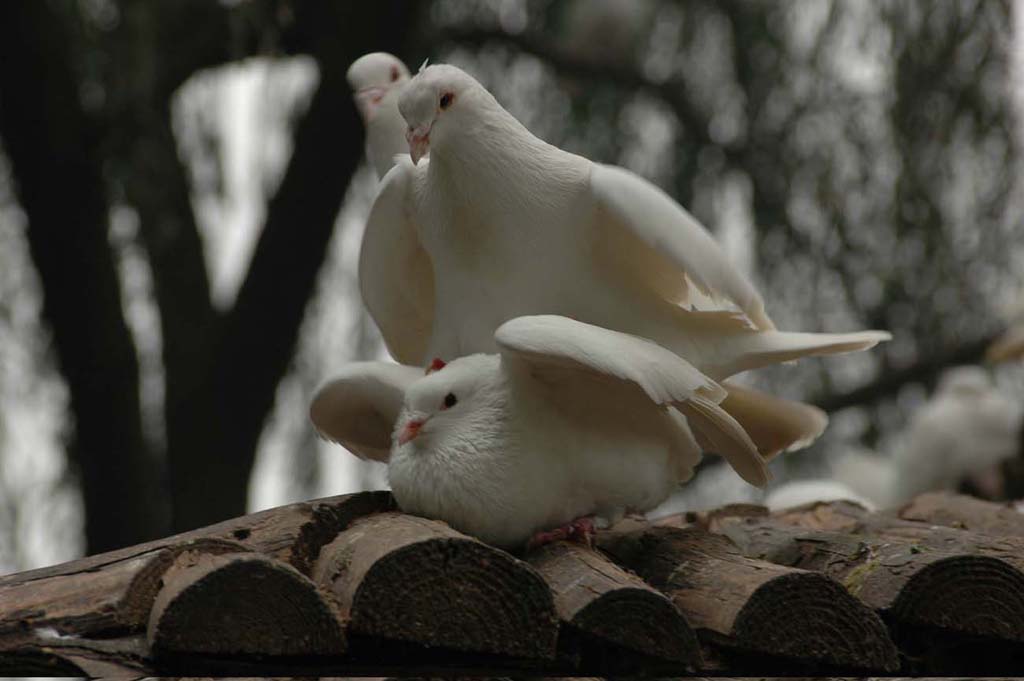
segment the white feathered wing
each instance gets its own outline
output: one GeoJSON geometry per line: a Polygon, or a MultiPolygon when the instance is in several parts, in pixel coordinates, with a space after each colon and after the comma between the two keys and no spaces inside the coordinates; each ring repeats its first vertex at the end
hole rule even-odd
{"type": "Polygon", "coordinates": [[[310,417],[318,433],[323,437],[344,446],[361,458],[383,462],[389,459],[395,422],[400,412],[406,390],[412,383],[423,376],[423,371],[412,367],[380,362],[357,362],[346,366],[342,372],[317,390],[310,407],[310,417]]]}
{"type": "Polygon", "coordinates": [[[728,259],[717,242],[687,211],[656,186],[624,168],[594,163],[591,168],[590,188],[598,215],[592,239],[636,280],[652,286],[672,302],[689,304],[688,284],[692,284],[704,295],[719,303],[735,303],[757,329],[772,330],[776,327],[765,312],[763,299],[753,286],[728,259]]]}
{"type": "Polygon", "coordinates": [[[764,486],[771,476],[754,443],[737,421],[718,405],[726,398],[726,390],[673,353],[647,340],[558,316],[540,315],[515,318],[501,325],[494,336],[504,358],[527,363],[533,372],[581,371],[603,379],[627,383],[636,386],[647,399],[660,406],[674,408],[685,415],[699,443],[724,457],[743,479],[757,486],[764,486]]]}
{"type": "Polygon", "coordinates": [[[380,329],[387,349],[400,363],[417,366],[424,364],[433,326],[434,300],[434,285],[432,264],[419,239],[415,222],[410,212],[410,188],[415,168],[408,158],[401,158],[384,177],[369,216],[361,247],[358,269],[361,294],[368,310],[380,329]]]}

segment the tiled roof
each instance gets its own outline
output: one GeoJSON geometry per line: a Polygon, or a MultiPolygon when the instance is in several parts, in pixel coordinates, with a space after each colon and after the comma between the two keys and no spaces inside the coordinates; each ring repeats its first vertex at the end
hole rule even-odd
{"type": "Polygon", "coordinates": [[[320,499],[245,516],[196,531],[52,567],[0,578],[0,670],[3,674],[121,676],[164,674],[269,675],[633,674],[764,673],[938,674],[1001,673],[1024,669],[1024,516],[1009,507],[954,495],[926,494],[894,512],[869,513],[851,503],[814,504],[773,515],[758,506],[733,506],[706,513],[674,516],[655,523],[626,523],[599,534],[596,549],[558,542],[520,557],[495,549],[437,522],[399,513],[389,493],[375,492],[320,499]]]}

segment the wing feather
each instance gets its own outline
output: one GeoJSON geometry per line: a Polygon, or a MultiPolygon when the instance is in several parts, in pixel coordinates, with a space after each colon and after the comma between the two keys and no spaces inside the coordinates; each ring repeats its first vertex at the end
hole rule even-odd
{"type": "Polygon", "coordinates": [[[696,395],[689,400],[673,405],[685,415],[696,432],[700,433],[707,442],[708,448],[723,457],[742,478],[751,484],[762,487],[767,484],[771,477],[764,460],[759,454],[756,445],[738,422],[717,404],[700,395],[696,395]]]}
{"type": "Polygon", "coordinates": [[[496,332],[495,339],[503,357],[525,362],[536,372],[572,370],[637,386],[656,405],[676,408],[690,418],[690,425],[750,483],[763,486],[768,480],[767,468],[754,443],[735,419],[718,405],[727,397],[725,389],[677,355],[648,340],[558,316],[538,315],[517,318],[504,323],[496,332]]]}
{"type": "Polygon", "coordinates": [[[662,294],[673,294],[674,302],[686,302],[687,281],[698,290],[715,301],[729,301],[738,306],[756,328],[770,330],[776,328],[765,312],[763,299],[754,287],[727,258],[718,244],[698,221],[660,189],[637,175],[621,168],[593,163],[590,181],[591,192],[599,210],[599,219],[607,229],[601,230],[598,238],[614,243],[616,249],[609,254],[635,277],[643,280],[662,294]],[[666,267],[675,268],[675,277],[669,277],[666,267]],[[672,278],[677,281],[674,292],[670,282],[672,278]]]}
{"type": "Polygon", "coordinates": [[[722,408],[738,421],[756,444],[763,458],[769,462],[779,454],[807,447],[823,433],[828,423],[828,415],[813,405],[785,399],[726,381],[722,384],[728,391],[728,397],[721,404],[722,408]]]}
{"type": "Polygon", "coordinates": [[[382,362],[358,362],[346,366],[340,374],[323,385],[314,396],[310,408],[310,418],[318,433],[324,438],[342,445],[361,458],[385,462],[389,459],[394,424],[400,412],[407,386],[424,375],[421,369],[382,362]]]}
{"type": "Polygon", "coordinates": [[[380,329],[385,343],[392,356],[403,364],[420,366],[424,362],[432,328],[434,303],[433,276],[431,260],[419,240],[417,228],[410,211],[412,181],[415,168],[408,159],[395,158],[396,164],[384,177],[370,213],[363,238],[359,261],[359,279],[362,298],[370,314],[380,329]]]}

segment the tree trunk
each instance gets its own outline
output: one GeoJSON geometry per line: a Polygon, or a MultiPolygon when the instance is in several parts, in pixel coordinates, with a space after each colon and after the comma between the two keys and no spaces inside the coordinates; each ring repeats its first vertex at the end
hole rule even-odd
{"type": "Polygon", "coordinates": [[[194,0],[170,5],[122,3],[120,28],[89,45],[111,65],[105,80],[104,130],[92,131],[78,102],[79,85],[70,68],[69,38],[44,3],[18,3],[0,8],[0,97],[0,129],[12,160],[22,204],[28,214],[30,249],[44,287],[44,314],[52,327],[59,363],[69,385],[76,429],[69,450],[81,474],[90,554],[243,514],[256,447],[279,382],[291,360],[304,311],[313,289],[347,185],[362,156],[362,129],[343,78],[344,68],[363,52],[383,48],[401,52],[420,10],[405,3],[303,3],[284,13],[276,3],[256,1],[231,8],[194,0]],[[279,190],[269,206],[266,223],[235,308],[223,317],[213,309],[198,230],[190,203],[190,189],[171,128],[169,105],[175,88],[197,70],[275,47],[316,56],[322,81],[296,134],[294,153],[279,190]],[[166,459],[146,450],[140,416],[138,362],[122,313],[116,270],[107,237],[106,173],[123,187],[125,199],[138,211],[142,237],[153,273],[164,348],[166,459]],[[167,464],[170,500],[157,478],[167,464]],[[103,167],[94,142],[102,137],[107,156],[103,167]]]}
{"type": "Polygon", "coordinates": [[[681,528],[662,526],[628,532],[610,532],[599,536],[599,546],[617,562],[633,570],[652,586],[666,593],[704,640],[730,652],[758,652],[794,660],[811,658],[841,669],[898,669],[897,652],[879,618],[834,582],[816,573],[747,558],[726,539],[695,527],[681,528]],[[790,616],[799,607],[801,617],[790,616]]]}
{"type": "Polygon", "coordinates": [[[554,659],[559,624],[551,593],[541,576],[522,561],[454,530],[442,522],[396,513],[383,513],[359,519],[322,550],[310,576],[332,594],[351,633],[470,652],[495,653],[524,658],[554,659]]]}
{"type": "MultiPolygon", "coordinates": [[[[1020,561],[1011,562],[970,533],[952,531],[940,541],[923,544],[913,537],[881,536],[869,532],[845,533],[790,525],[771,517],[721,518],[717,530],[734,542],[745,555],[783,565],[820,572],[836,580],[861,601],[892,620],[908,627],[930,627],[1013,641],[1024,641],[1024,575],[1020,561]]],[[[922,523],[906,524],[923,537],[932,531],[922,523]]]]}
{"type": "Polygon", "coordinates": [[[556,611],[562,623],[559,645],[563,654],[573,654],[579,657],[584,668],[613,669],[617,659],[629,652],[681,664],[690,670],[701,668],[700,648],[693,630],[672,602],[636,575],[619,567],[598,551],[573,543],[563,541],[546,545],[527,554],[527,560],[544,578],[552,592],[556,611]]]}
{"type": "Polygon", "coordinates": [[[898,516],[903,519],[962,529],[987,535],[1024,537],[1024,515],[1010,504],[997,503],[978,499],[972,497],[939,492],[930,492],[918,496],[899,509],[898,516]]]}
{"type": "Polygon", "coordinates": [[[133,123],[132,134],[121,151],[128,175],[123,176],[127,197],[139,210],[142,234],[153,270],[161,318],[166,384],[165,412],[173,530],[184,531],[245,513],[249,480],[264,422],[273,406],[277,386],[292,359],[306,305],[312,295],[345,190],[363,155],[362,127],[342,74],[349,63],[368,50],[401,47],[418,13],[403,2],[368,4],[318,3],[295,5],[295,17],[278,47],[315,56],[320,69],[320,83],[295,133],[294,150],[278,190],[268,206],[266,221],[233,309],[222,315],[213,310],[197,227],[191,209],[186,175],[178,158],[169,118],[169,104],[174,88],[196,68],[241,55],[224,52],[226,41],[251,49],[262,42],[231,31],[233,26],[246,25],[246,12],[264,22],[281,19],[261,4],[221,10],[214,17],[202,3],[189,4],[189,13],[209,19],[201,24],[212,27],[185,57],[174,46],[182,42],[196,43],[193,23],[178,21],[179,7],[163,12],[160,5],[141,4],[129,7],[118,47],[132,65],[121,99],[124,117],[133,123]],[[227,22],[221,15],[228,12],[239,14],[227,22]]]}
{"type": "Polygon", "coordinates": [[[134,346],[122,313],[118,278],[108,240],[108,208],[100,161],[96,152],[95,135],[80,105],[78,86],[72,75],[67,33],[45,3],[19,2],[0,4],[0,130],[13,168],[19,200],[28,217],[30,251],[42,283],[44,299],[43,314],[51,329],[58,362],[69,389],[73,427],[68,454],[80,477],[85,509],[86,550],[96,552],[150,539],[167,532],[167,515],[157,480],[158,463],[148,452],[143,438],[140,415],[138,369],[134,346]]]}

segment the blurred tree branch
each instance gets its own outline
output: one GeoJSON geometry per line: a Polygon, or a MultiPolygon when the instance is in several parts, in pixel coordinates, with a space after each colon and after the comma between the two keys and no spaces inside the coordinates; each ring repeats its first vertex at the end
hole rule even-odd
{"type": "Polygon", "coordinates": [[[8,144],[22,200],[30,219],[29,238],[46,297],[46,315],[53,328],[62,369],[71,389],[77,451],[86,509],[90,553],[167,533],[167,509],[174,529],[183,530],[244,513],[249,478],[263,424],[294,351],[298,332],[348,183],[362,156],[362,129],[342,74],[350,61],[373,48],[404,52],[419,12],[396,0],[365,5],[261,0],[229,6],[210,2],[150,3],[126,0],[117,4],[119,26],[75,41],[66,27],[75,25],[76,7],[17,2],[1,11],[4,64],[0,68],[0,130],[8,144]],[[191,204],[191,187],[172,131],[170,104],[175,90],[196,71],[251,55],[305,53],[316,58],[321,78],[308,110],[297,125],[292,155],[279,188],[269,204],[261,236],[233,308],[223,314],[213,307],[201,240],[191,204]],[[158,484],[161,452],[149,452],[141,431],[138,363],[122,310],[116,270],[108,242],[108,196],[119,197],[138,212],[141,236],[153,274],[163,342],[169,500],[158,484]],[[87,115],[80,104],[81,80],[91,75],[70,62],[75,49],[90,49],[106,94],[101,108],[87,115]]]}
{"type": "MultiPolygon", "coordinates": [[[[199,467],[185,477],[178,462],[190,461],[190,453],[197,449],[197,438],[209,436],[210,427],[196,421],[197,410],[209,418],[214,412],[211,396],[202,383],[214,360],[209,345],[219,319],[212,304],[203,246],[191,205],[189,179],[180,160],[172,128],[170,107],[174,86],[188,76],[188,69],[207,64],[205,52],[222,46],[223,36],[216,36],[210,29],[225,26],[227,11],[218,4],[187,3],[189,11],[180,13],[205,26],[197,35],[213,41],[207,45],[174,19],[180,11],[178,4],[126,2],[121,5],[122,21],[109,40],[114,63],[123,67],[109,70],[107,120],[114,179],[122,185],[125,199],[138,213],[140,234],[151,267],[162,336],[162,358],[165,371],[164,412],[167,469],[172,498],[181,478],[195,477],[199,467]],[[191,44],[192,50],[176,50],[168,45],[177,40],[191,44]]],[[[177,502],[171,502],[173,527],[179,527],[177,502]]]]}
{"type": "Polygon", "coordinates": [[[660,82],[652,81],[632,65],[593,59],[576,53],[545,37],[528,33],[509,33],[496,28],[452,26],[439,30],[432,43],[450,43],[475,48],[490,43],[503,44],[543,60],[562,75],[592,82],[605,86],[610,83],[623,89],[644,91],[661,99],[670,107],[686,130],[701,145],[715,145],[731,158],[735,150],[732,146],[716,143],[708,132],[708,116],[686,95],[685,83],[675,78],[660,82]]]}
{"type": "Polygon", "coordinates": [[[197,15],[184,22],[180,5],[126,4],[125,41],[132,64],[143,64],[126,90],[131,102],[128,119],[140,123],[128,141],[132,151],[126,167],[135,173],[140,166],[154,172],[124,178],[129,199],[139,209],[143,233],[156,281],[163,329],[166,376],[167,455],[175,530],[185,530],[244,512],[249,479],[263,423],[274,401],[276,387],[291,360],[306,303],[310,299],[347,183],[362,157],[362,129],[341,70],[363,52],[384,47],[398,51],[416,13],[396,1],[364,7],[345,3],[245,3],[231,8],[192,2],[197,15]],[[282,47],[290,52],[311,54],[319,63],[320,83],[295,133],[293,153],[281,183],[268,208],[266,221],[234,306],[223,315],[212,308],[200,241],[189,199],[187,180],[171,135],[169,101],[173,88],[193,70],[244,56],[252,50],[277,52],[282,47]],[[210,26],[196,37],[191,31],[197,18],[214,13],[210,26]],[[176,46],[182,41],[195,45],[183,62],[176,46]]]}
{"type": "Polygon", "coordinates": [[[218,435],[177,451],[173,466],[181,472],[174,484],[177,529],[187,529],[207,523],[212,511],[193,502],[208,495],[209,480],[222,480],[215,517],[227,516],[245,506],[247,487],[237,481],[248,481],[262,425],[274,401],[276,387],[291,360],[305,306],[311,295],[349,178],[362,158],[361,136],[350,134],[360,126],[346,88],[336,73],[328,71],[313,97],[310,107],[296,131],[294,152],[281,185],[269,205],[268,214],[248,272],[235,303],[208,349],[213,359],[201,385],[201,394],[213,399],[212,413],[192,413],[201,420],[212,416],[219,422],[213,429],[218,435]],[[191,472],[204,469],[204,479],[199,479],[191,472]]]}
{"type": "Polygon", "coordinates": [[[80,475],[86,509],[86,538],[91,551],[150,539],[167,531],[165,505],[160,503],[156,467],[143,441],[139,403],[138,365],[133,344],[122,313],[120,291],[113,256],[107,244],[108,208],[94,130],[88,123],[79,101],[79,90],[71,75],[68,35],[44,3],[13,3],[0,5],[0,128],[15,176],[19,200],[28,217],[28,238],[32,257],[42,282],[45,318],[52,331],[58,362],[69,388],[75,427],[67,450],[80,475]]]}

